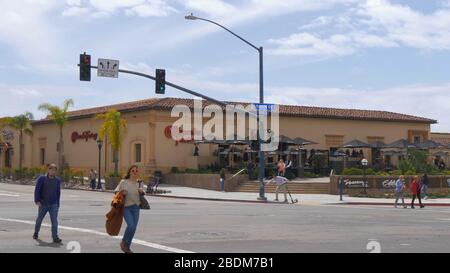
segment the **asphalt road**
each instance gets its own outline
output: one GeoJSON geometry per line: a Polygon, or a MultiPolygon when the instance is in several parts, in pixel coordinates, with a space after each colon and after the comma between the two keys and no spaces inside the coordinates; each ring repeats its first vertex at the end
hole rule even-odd
{"type": "MultiPolygon", "coordinates": [[[[450,252],[450,208],[429,207],[422,209],[395,209],[390,207],[350,206],[310,206],[294,204],[265,204],[203,201],[164,198],[147,196],[152,209],[148,211],[141,211],[139,226],[135,236],[136,242],[131,246],[134,252],[162,253],[173,252],[221,252],[230,253],[243,252],[355,252],[366,253],[372,250],[384,252],[450,252]]],[[[59,215],[60,235],[64,245],[55,245],[51,243],[51,235],[49,226],[43,226],[40,235],[41,241],[32,240],[37,208],[33,203],[33,186],[0,184],[0,252],[69,252],[73,251],[90,252],[120,252],[119,243],[121,238],[108,236],[105,230],[105,215],[109,210],[112,193],[69,190],[63,190],[59,215]]],[[[49,224],[49,215],[43,222],[49,224]]]]}

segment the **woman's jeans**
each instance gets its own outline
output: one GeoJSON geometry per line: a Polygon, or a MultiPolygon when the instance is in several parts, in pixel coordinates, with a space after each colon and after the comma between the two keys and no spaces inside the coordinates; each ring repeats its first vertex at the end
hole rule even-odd
{"type": "Polygon", "coordinates": [[[51,227],[52,237],[55,241],[58,237],[58,222],[57,220],[59,207],[56,203],[52,205],[43,205],[39,207],[38,211],[38,215],[36,220],[35,229],[35,233],[38,234],[40,230],[42,222],[47,212],[49,212],[51,221],[51,227]]]}
{"type": "Polygon", "coordinates": [[[225,179],[221,178],[220,179],[220,189],[222,192],[225,191],[225,179]]]}
{"type": "Polygon", "coordinates": [[[124,212],[124,217],[126,224],[127,222],[127,227],[124,234],[123,239],[129,248],[131,245],[131,243],[136,231],[139,219],[139,217],[140,207],[136,205],[132,205],[132,206],[125,207],[124,212]]]}

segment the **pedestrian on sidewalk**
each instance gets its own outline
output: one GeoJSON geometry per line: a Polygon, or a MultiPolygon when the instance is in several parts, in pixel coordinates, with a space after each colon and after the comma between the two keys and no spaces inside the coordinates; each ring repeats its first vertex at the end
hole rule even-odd
{"type": "Polygon", "coordinates": [[[50,215],[51,223],[51,228],[53,243],[58,243],[58,244],[62,242],[58,235],[58,220],[57,222],[59,208],[60,204],[61,186],[61,182],[60,178],[56,177],[57,168],[56,164],[51,163],[48,168],[47,174],[39,177],[35,186],[34,201],[38,208],[38,214],[35,225],[35,231],[33,235],[33,239],[37,240],[38,236],[41,226],[43,220],[48,211],[50,215]]]}
{"type": "Polygon", "coordinates": [[[287,195],[287,184],[289,180],[286,178],[282,176],[277,176],[273,178],[268,182],[267,181],[266,185],[270,183],[274,182],[277,184],[276,191],[276,196],[275,201],[279,201],[278,198],[279,189],[284,191],[284,202],[286,203],[288,202],[287,195]]]}
{"type": "Polygon", "coordinates": [[[225,192],[225,184],[226,172],[225,168],[222,168],[220,172],[220,190],[221,192],[225,192]]]}
{"type": "Polygon", "coordinates": [[[248,176],[249,181],[252,181],[254,178],[253,177],[255,166],[255,165],[251,159],[248,162],[247,166],[247,170],[248,176]]]}
{"type": "Polygon", "coordinates": [[[128,169],[127,173],[116,188],[115,193],[120,192],[125,198],[124,219],[127,225],[123,238],[120,244],[121,250],[126,253],[133,253],[130,248],[134,236],[136,231],[139,220],[140,206],[141,205],[140,196],[141,194],[145,194],[143,189],[139,188],[138,179],[139,177],[138,172],[138,166],[133,165],[128,169]]]}
{"type": "Polygon", "coordinates": [[[428,198],[427,193],[428,195],[428,190],[429,180],[427,174],[425,173],[422,178],[422,182],[420,183],[422,183],[421,192],[422,195],[420,196],[424,196],[424,200],[427,200],[428,198]]]}
{"type": "Polygon", "coordinates": [[[406,187],[404,181],[404,177],[405,176],[401,175],[395,184],[395,194],[396,198],[395,203],[395,208],[397,208],[398,201],[401,197],[403,207],[406,208],[408,208],[407,207],[404,201],[404,191],[406,187]]]}
{"type": "Polygon", "coordinates": [[[412,209],[416,208],[414,206],[414,202],[417,196],[420,206],[420,208],[424,208],[421,201],[421,196],[420,191],[421,187],[419,178],[416,174],[413,179],[411,185],[412,198],[411,207],[412,209]]]}
{"type": "Polygon", "coordinates": [[[290,156],[287,156],[287,159],[285,165],[285,172],[284,170],[285,177],[289,177],[291,178],[292,174],[291,176],[292,171],[293,163],[291,159],[290,160],[290,156]]]}
{"type": "Polygon", "coordinates": [[[284,176],[285,168],[285,164],[283,159],[280,159],[278,165],[277,164],[278,170],[278,176],[284,176]]]}
{"type": "Polygon", "coordinates": [[[96,181],[97,177],[97,172],[95,170],[91,169],[89,175],[90,184],[91,190],[95,190],[96,181]]]}

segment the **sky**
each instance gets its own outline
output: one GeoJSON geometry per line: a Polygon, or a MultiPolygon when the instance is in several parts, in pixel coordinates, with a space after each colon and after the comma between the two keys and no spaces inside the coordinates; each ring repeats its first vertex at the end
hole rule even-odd
{"type": "Polygon", "coordinates": [[[79,54],[85,52],[92,56],[92,64],[96,66],[98,57],[119,60],[121,69],[128,69],[154,75],[156,68],[166,69],[166,80],[221,100],[259,102],[259,56],[256,50],[217,26],[204,21],[185,20],[184,16],[190,14],[220,23],[264,50],[264,102],[312,106],[380,110],[414,115],[439,120],[431,127],[434,132],[450,132],[450,0],[235,0],[229,1],[211,0],[0,0],[0,116],[13,116],[30,110],[38,120],[46,115],[36,108],[44,102],[61,105],[66,98],[74,99],[73,110],[156,97],[193,97],[167,86],[165,95],[155,95],[153,80],[121,73],[117,79],[97,76],[93,69],[91,82],[79,82],[79,54]]]}

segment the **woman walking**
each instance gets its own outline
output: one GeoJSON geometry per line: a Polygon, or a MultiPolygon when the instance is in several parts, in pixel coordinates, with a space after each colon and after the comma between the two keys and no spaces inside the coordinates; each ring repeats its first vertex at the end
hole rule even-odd
{"type": "Polygon", "coordinates": [[[130,248],[138,223],[139,219],[140,207],[140,195],[144,193],[143,189],[139,188],[138,179],[138,168],[136,165],[132,165],[128,170],[126,175],[121,181],[115,190],[115,192],[121,192],[125,196],[125,200],[124,219],[127,225],[123,238],[120,244],[121,250],[126,253],[132,253],[130,248]]]}
{"type": "Polygon", "coordinates": [[[424,208],[421,201],[421,196],[420,192],[421,188],[419,177],[416,175],[412,181],[411,186],[412,197],[411,208],[415,209],[414,204],[414,202],[417,196],[420,206],[420,208],[424,208]]]}

